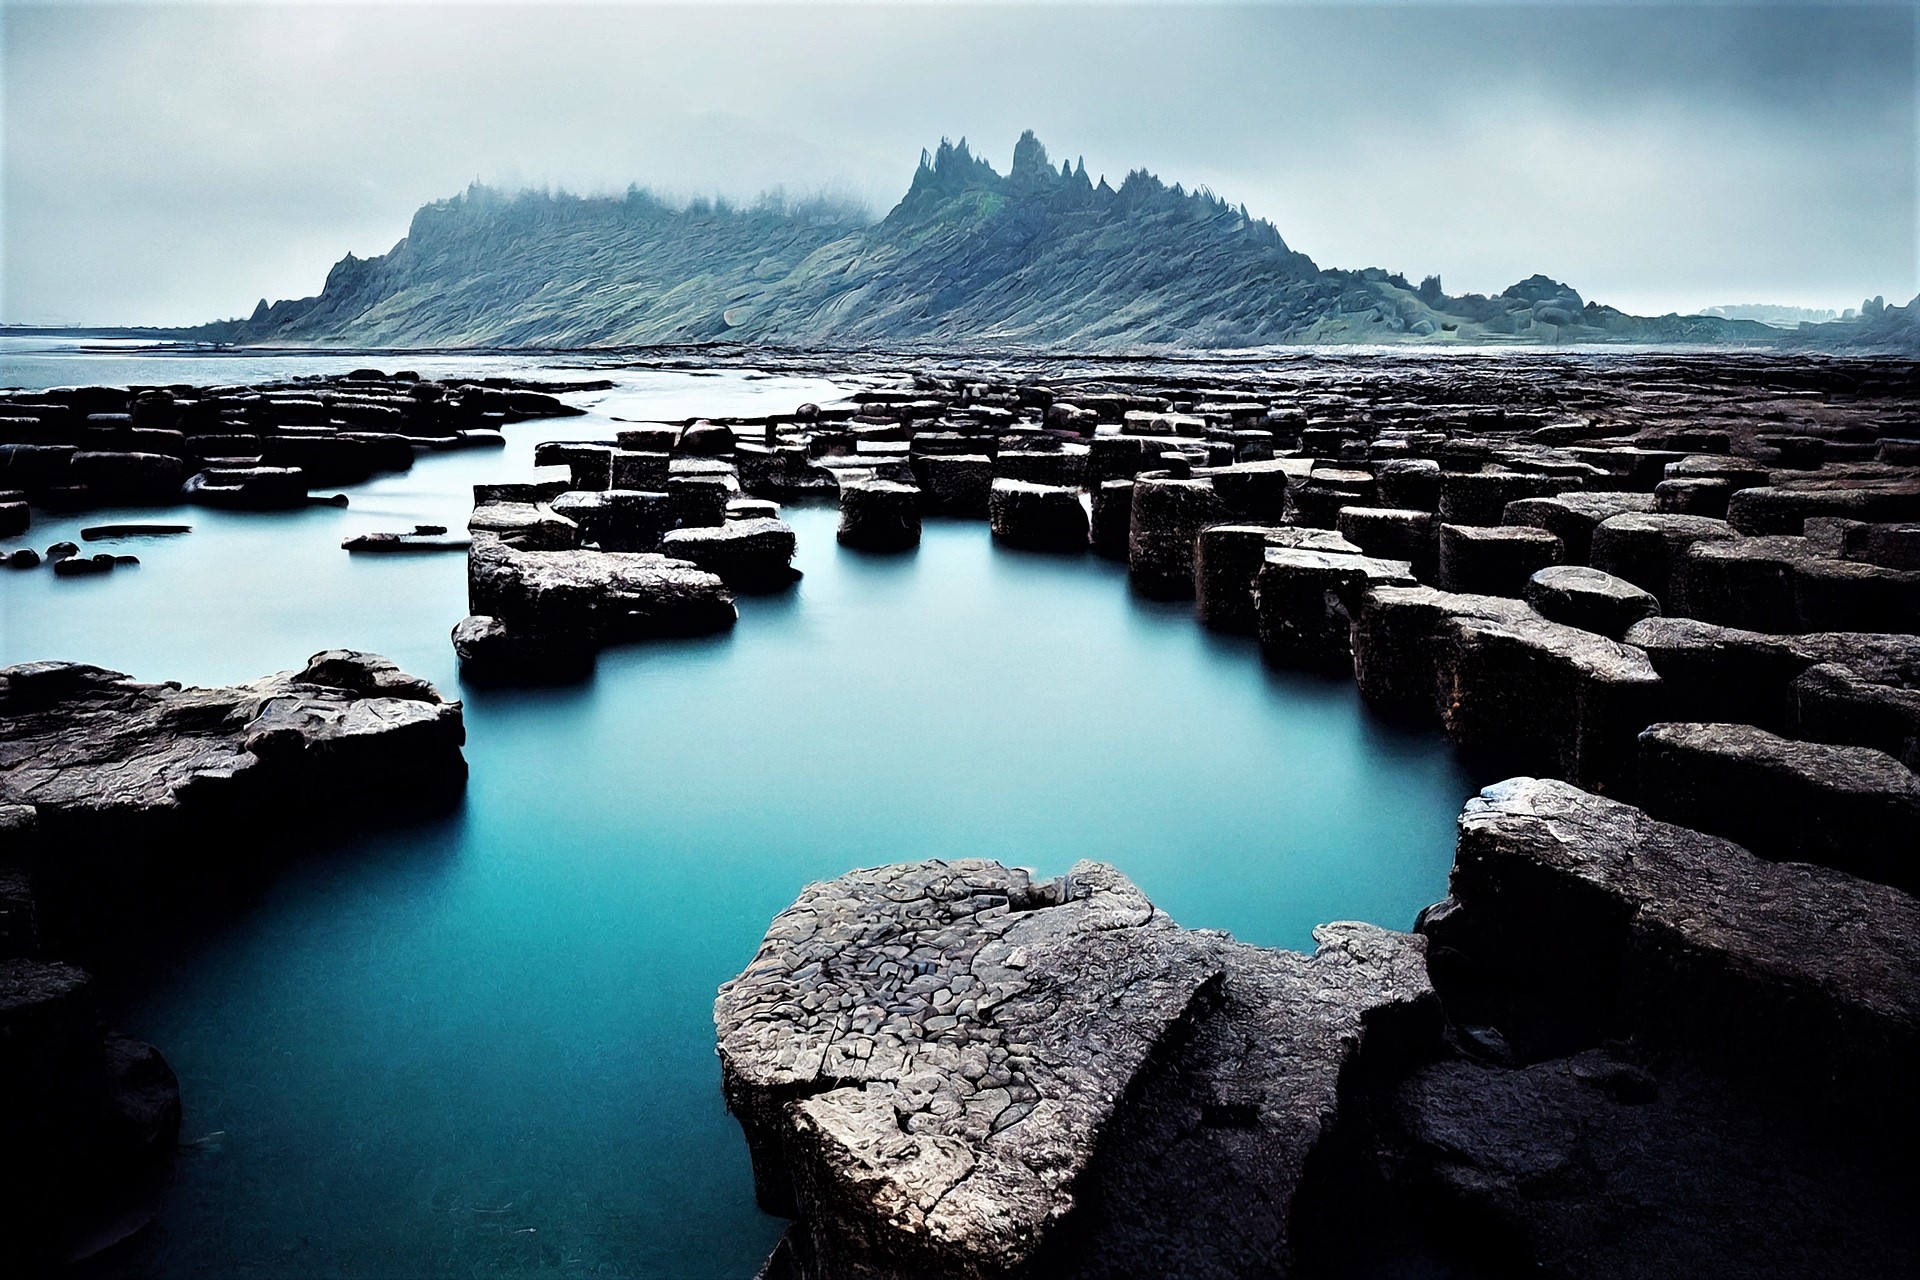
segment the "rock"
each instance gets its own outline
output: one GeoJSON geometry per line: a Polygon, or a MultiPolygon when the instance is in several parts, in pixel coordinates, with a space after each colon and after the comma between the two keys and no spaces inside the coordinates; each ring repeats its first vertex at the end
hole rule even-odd
{"type": "Polygon", "coordinates": [[[679,529],[668,532],[660,542],[663,553],[691,563],[717,576],[733,590],[770,590],[788,585],[800,576],[790,565],[798,545],[793,527],[776,518],[731,519],[721,526],[679,529]]]}
{"type": "Polygon", "coordinates": [[[1352,631],[1356,683],[1363,698],[1377,711],[1399,717],[1437,723],[1443,712],[1439,649],[1453,619],[1465,616],[1522,622],[1536,616],[1530,607],[1517,599],[1454,594],[1426,586],[1373,588],[1362,596],[1352,631]]]}
{"type": "Polygon", "coordinates": [[[1621,514],[1654,512],[1655,504],[1652,494],[1617,492],[1571,492],[1551,497],[1526,499],[1510,503],[1503,512],[1502,523],[1544,529],[1563,540],[1566,563],[1585,564],[1589,561],[1593,531],[1605,520],[1621,514]]]}
{"type": "Polygon", "coordinates": [[[1920,523],[1909,522],[1894,524],[1852,524],[1842,533],[1842,554],[1845,559],[1873,564],[1885,568],[1910,571],[1920,570],[1920,523]]]}
{"type": "Polygon", "coordinates": [[[1439,464],[1429,459],[1402,459],[1381,463],[1375,470],[1379,500],[1388,507],[1433,512],[1437,510],[1440,501],[1441,471],[1439,464]]]}
{"type": "Polygon", "coordinates": [[[1448,471],[1440,474],[1438,516],[1439,523],[1465,527],[1502,525],[1507,504],[1521,500],[1547,498],[1581,486],[1578,481],[1551,475],[1501,471],[1454,472],[1448,471]]]}
{"type": "Polygon", "coordinates": [[[731,453],[735,446],[735,435],[730,426],[702,420],[691,424],[681,434],[678,444],[679,451],[685,454],[699,456],[716,457],[731,453]]]}
{"type": "Polygon", "coordinates": [[[1134,480],[1127,478],[1101,481],[1091,492],[1090,544],[1096,555],[1124,562],[1129,556],[1134,480]]]}
{"type": "Polygon", "coordinates": [[[552,441],[536,445],[534,461],[539,466],[565,466],[569,468],[572,490],[580,492],[602,491],[611,487],[614,447],[602,443],[552,441]]]}
{"type": "Polygon", "coordinates": [[[1675,568],[1691,546],[1702,541],[1730,539],[1738,535],[1727,522],[1696,516],[1649,513],[1616,515],[1600,523],[1592,534],[1590,564],[1647,590],[1666,605],[1672,598],[1672,577],[1675,568]]]}
{"type": "Polygon", "coordinates": [[[1191,597],[1194,591],[1193,568],[1198,533],[1209,524],[1226,522],[1232,516],[1207,479],[1177,479],[1148,472],[1135,477],[1129,529],[1129,572],[1134,588],[1154,598],[1182,599],[1191,597]]]}
{"type": "Polygon", "coordinates": [[[673,454],[678,448],[682,428],[669,424],[628,425],[616,432],[616,445],[622,451],[654,454],[664,456],[673,454]]]}
{"type": "Polygon", "coordinates": [[[1285,665],[1335,669],[1350,668],[1352,659],[1351,628],[1362,597],[1370,587],[1408,587],[1417,585],[1408,563],[1294,547],[1268,547],[1257,576],[1253,592],[1256,626],[1263,650],[1270,660],[1285,665]]]}
{"type": "Polygon", "coordinates": [[[1431,1038],[1432,1004],[1415,942],[1365,925],[1327,926],[1315,957],[1266,952],[1177,928],[1111,867],[1084,862],[1051,884],[989,862],[969,860],[883,867],[812,885],[774,921],[754,961],[721,990],[715,1008],[725,1095],[747,1138],[761,1206],[797,1219],[784,1244],[790,1276],[842,1280],[1103,1274],[1101,1259],[1132,1257],[1151,1274],[1171,1258],[1212,1258],[1234,1276],[1286,1261],[1291,1201],[1340,1104],[1346,1071],[1361,1050],[1431,1038]],[[1253,1211],[1232,1237],[1214,1232],[1215,1220],[1253,1211]]]}
{"type": "Polygon", "coordinates": [[[1761,631],[1790,632],[1799,630],[1795,587],[1796,565],[1819,555],[1811,543],[1801,536],[1719,538],[1692,543],[1672,568],[1673,612],[1730,627],[1761,631]]]}
{"type": "Polygon", "coordinates": [[[520,686],[576,683],[591,677],[596,664],[596,646],[583,636],[564,634],[518,633],[498,617],[470,615],[455,626],[451,635],[462,679],[479,684],[520,686]]]}
{"type": "Polygon", "coordinates": [[[1920,633],[1920,571],[1892,570],[1875,565],[1821,557],[1797,561],[1792,567],[1795,630],[1920,633]]]}
{"type": "Polygon", "coordinates": [[[902,551],[918,546],[921,534],[919,503],[920,491],[912,485],[882,480],[854,480],[841,485],[838,539],[844,545],[863,550],[882,552],[902,551]]]}
{"type": "MultiPolygon", "coordinates": [[[[739,493],[737,483],[730,470],[721,474],[673,474],[668,481],[668,509],[675,528],[717,527],[725,523],[727,506],[739,493]]],[[[682,462],[682,466],[699,465],[682,462]]]]}
{"type": "Polygon", "coordinates": [[[1275,528],[1264,524],[1216,524],[1202,530],[1196,542],[1195,580],[1197,617],[1203,626],[1228,633],[1253,634],[1256,628],[1254,586],[1275,528]]]}
{"type": "Polygon", "coordinates": [[[167,524],[110,524],[86,527],[81,530],[81,538],[86,541],[143,537],[157,537],[181,535],[191,532],[191,525],[167,524]]]}
{"type": "Polygon", "coordinates": [[[1665,1062],[1619,1049],[1596,1049],[1510,1071],[1458,1059],[1419,1067],[1384,1106],[1386,1166],[1411,1207],[1404,1216],[1435,1222],[1458,1274],[1507,1274],[1518,1268],[1553,1276],[1760,1276],[1797,1278],[1911,1274],[1920,1263],[1907,1207],[1918,1193],[1908,1161],[1866,1155],[1858,1132],[1792,1105],[1792,1099],[1686,1062],[1665,1062]]]}
{"type": "Polygon", "coordinates": [[[606,487],[610,489],[662,493],[667,491],[670,472],[671,455],[666,452],[634,451],[623,447],[612,454],[609,460],[609,482],[606,487]]]}
{"type": "Polygon", "coordinates": [[[0,537],[16,536],[27,531],[31,525],[31,510],[29,504],[23,500],[0,501],[0,537]]]}
{"type": "Polygon", "coordinates": [[[263,511],[293,509],[307,505],[308,476],[300,467],[262,466],[209,466],[189,477],[181,490],[181,499],[187,503],[219,509],[263,511]]]}
{"type": "Polygon", "coordinates": [[[1752,536],[1801,534],[1804,521],[1816,517],[1838,517],[1867,522],[1900,522],[1920,519],[1920,480],[1871,485],[1842,481],[1823,484],[1754,487],[1740,490],[1729,499],[1728,521],[1738,532],[1752,536]]]}
{"type": "Polygon", "coordinates": [[[599,644],[710,633],[731,628],[738,614],[721,579],[687,562],[656,554],[573,550],[517,550],[490,534],[476,533],[469,554],[469,607],[472,615],[499,618],[513,631],[542,639],[555,637],[599,644]]]}
{"type": "Polygon", "coordinates": [[[1533,573],[1563,560],[1564,549],[1559,537],[1540,529],[1521,525],[1462,526],[1442,523],[1438,531],[1437,581],[1441,588],[1458,593],[1520,597],[1533,573]]]}
{"type": "Polygon", "coordinates": [[[1654,617],[1635,624],[1624,636],[1624,642],[1643,651],[1663,679],[1661,719],[1747,723],[1780,728],[1787,720],[1789,683],[1810,664],[1809,655],[1783,638],[1686,619],[1654,617]]]}
{"type": "Polygon", "coordinates": [[[1660,614],[1660,603],[1650,593],[1600,570],[1583,566],[1557,565],[1540,570],[1530,578],[1522,595],[1535,610],[1551,621],[1592,631],[1618,641],[1635,622],[1660,614]]]}
{"type": "Polygon", "coordinates": [[[22,570],[35,568],[42,562],[38,552],[31,548],[19,548],[6,553],[0,560],[10,569],[22,570]]]}
{"type": "Polygon", "coordinates": [[[465,781],[461,707],[380,657],[335,649],[314,655],[306,667],[227,688],[192,688],[140,683],[122,674],[73,663],[30,663],[0,669],[0,804],[32,805],[45,848],[62,852],[33,869],[42,920],[62,932],[90,922],[115,905],[138,905],[142,894],[198,868],[231,873],[228,859],[246,865],[261,854],[257,834],[243,835],[263,814],[302,826],[449,803],[465,781]]]}
{"type": "Polygon", "coordinates": [[[1087,451],[1084,445],[1069,448],[1037,450],[1003,448],[998,452],[994,466],[994,480],[1006,479],[1048,486],[1065,486],[1077,489],[1085,482],[1087,473],[1087,451]]]}
{"type": "Polygon", "coordinates": [[[1041,484],[1009,479],[995,479],[990,496],[990,523],[993,536],[1009,545],[1037,551],[1080,554],[1088,548],[1090,522],[1077,487],[1041,484]]]}
{"type": "Polygon", "coordinates": [[[1718,519],[1725,519],[1730,496],[1735,491],[1732,481],[1716,477],[1693,477],[1664,480],[1654,488],[1654,511],[1661,513],[1694,515],[1718,519]]]}
{"type": "Polygon", "coordinates": [[[1640,734],[1640,779],[1636,794],[1646,810],[1656,818],[1728,837],[1761,857],[1833,867],[1914,892],[1920,890],[1920,778],[1892,756],[1870,748],[1795,741],[1743,724],[1659,723],[1640,734]]]}
{"type": "Polygon", "coordinates": [[[988,516],[994,477],[994,459],[983,454],[953,454],[949,455],[915,455],[910,464],[921,492],[922,510],[930,514],[977,518],[988,516]]]}
{"type": "Polygon", "coordinates": [[[1216,494],[1229,511],[1238,519],[1255,522],[1278,523],[1284,516],[1293,464],[1291,460],[1278,461],[1266,460],[1206,469],[1199,474],[1212,482],[1216,494]]]}
{"type": "Polygon", "coordinates": [[[549,504],[553,515],[578,526],[580,540],[610,552],[650,552],[659,550],[662,535],[677,524],[673,500],[667,493],[604,489],[590,492],[578,491],[561,494],[549,504]]]}
{"type": "Polygon", "coordinates": [[[344,539],[341,544],[344,551],[365,553],[400,553],[453,551],[464,550],[471,545],[471,539],[465,536],[447,535],[443,528],[439,534],[372,532],[344,539]]]}
{"type": "Polygon", "coordinates": [[[46,553],[46,557],[49,562],[56,562],[79,555],[79,547],[71,541],[60,541],[49,546],[46,553]]]}
{"type": "Polygon", "coordinates": [[[87,557],[75,556],[63,558],[53,563],[52,567],[56,576],[65,577],[93,576],[110,572],[115,566],[115,557],[105,553],[87,557]]]}
{"type": "Polygon", "coordinates": [[[1342,509],[1336,518],[1336,530],[1367,555],[1385,559],[1408,561],[1417,576],[1429,580],[1437,573],[1438,548],[1436,523],[1431,513],[1415,509],[1349,506],[1342,509]]]}
{"type": "Polygon", "coordinates": [[[505,546],[524,551],[558,551],[578,548],[583,531],[574,521],[554,511],[544,502],[520,501],[481,502],[475,507],[468,524],[469,534],[494,536],[505,546]]]}
{"type": "Polygon", "coordinates": [[[1671,1046],[1740,1075],[1791,1081],[1804,1105],[1830,1105],[1904,1125],[1913,1119],[1910,1083],[1920,1047],[1920,901],[1898,890],[1827,868],[1765,861],[1729,841],[1657,821],[1640,810],[1549,779],[1515,778],[1485,789],[1463,812],[1448,904],[1424,917],[1435,985],[1451,1013],[1477,1020],[1484,1011],[1528,1057],[1578,1049],[1621,1035],[1653,1047],[1671,1046]]]}

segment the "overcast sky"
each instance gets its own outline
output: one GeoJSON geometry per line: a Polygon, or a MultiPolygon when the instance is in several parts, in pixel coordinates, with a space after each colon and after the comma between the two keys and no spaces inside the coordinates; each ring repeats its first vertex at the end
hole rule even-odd
{"type": "Polygon", "coordinates": [[[1320,264],[1441,274],[1450,292],[1495,291],[1536,270],[1567,281],[1589,297],[1645,313],[1753,301],[1845,308],[1874,293],[1902,302],[1916,293],[1916,18],[1910,5],[1648,4],[1103,5],[521,4],[0,3],[4,65],[4,253],[0,319],[11,322],[174,324],[247,313],[257,299],[311,295],[342,253],[380,254],[404,234],[414,208],[474,181],[617,191],[633,181],[675,194],[836,190],[885,211],[905,189],[922,148],[963,134],[1002,171],[1021,128],[1115,180],[1134,166],[1244,202],[1320,264]]]}

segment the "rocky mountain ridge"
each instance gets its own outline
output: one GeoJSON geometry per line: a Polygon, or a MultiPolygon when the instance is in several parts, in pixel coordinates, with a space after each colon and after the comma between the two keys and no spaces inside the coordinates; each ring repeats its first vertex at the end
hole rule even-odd
{"type": "Polygon", "coordinates": [[[1765,343],[1780,332],[1757,322],[1702,316],[1637,317],[1585,300],[1568,285],[1537,274],[1494,296],[1446,294],[1437,276],[1417,284],[1384,269],[1324,269],[1286,243],[1275,226],[1203,189],[1190,191],[1137,169],[1116,187],[1090,178],[1083,163],[1055,165],[1029,130],[1003,176],[961,141],[925,154],[906,196],[876,224],[841,206],[767,201],[746,209],[704,200],[677,209],[636,188],[614,199],[479,187],[419,210],[406,237],[384,256],[341,259],[317,297],[261,304],[249,318],[201,327],[195,337],[252,344],[406,347],[651,345],[719,341],[800,345],[906,345],[940,343],[1085,351],[1219,349],[1307,343],[1765,343]]]}

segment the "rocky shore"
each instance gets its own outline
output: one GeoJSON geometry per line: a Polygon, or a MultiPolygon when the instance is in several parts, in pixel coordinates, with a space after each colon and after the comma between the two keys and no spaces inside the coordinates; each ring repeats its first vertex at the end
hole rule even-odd
{"type": "MultiPolygon", "coordinates": [[[[62,513],[111,506],[188,504],[244,511],[281,510],[323,501],[344,506],[343,496],[311,497],[311,491],[361,483],[380,473],[409,470],[419,452],[502,447],[501,428],[519,421],[581,414],[552,394],[557,391],[605,389],[607,382],[548,384],[505,378],[444,382],[366,368],[338,377],[308,377],[244,386],[68,387],[0,394],[0,539],[28,533],[34,508],[62,513]]],[[[112,557],[83,560],[50,552],[46,559],[71,563],[70,572],[111,570],[112,557]]],[[[0,564],[28,569],[41,563],[37,552],[24,548],[0,552],[0,564]]],[[[372,546],[368,550],[416,549],[412,546],[372,546]]]]}
{"type": "Polygon", "coordinates": [[[742,491],[781,500],[835,486],[848,530],[885,528],[884,545],[910,543],[895,507],[984,518],[1008,546],[1124,559],[1136,592],[1193,603],[1203,626],[1254,636],[1269,663],[1349,674],[1376,713],[1434,725],[1496,783],[1464,810],[1450,893],[1407,932],[1328,924],[1313,957],[1259,949],[1171,924],[1114,869],[1086,862],[1052,883],[982,860],[879,867],[806,888],[715,1005],[724,1090],[748,1140],[761,1206],[794,1221],[764,1273],[789,1277],[1269,1276],[1282,1274],[1895,1275],[1915,1270],[1912,1076],[1920,1046],[1920,777],[1920,409],[1908,363],[1657,356],[1588,363],[1523,358],[1488,366],[1337,362],[1209,380],[1159,372],[1040,381],[937,376],[776,419],[728,422],[742,491]]]}
{"type": "Polygon", "coordinates": [[[87,966],[125,964],[144,937],[165,931],[169,917],[245,888],[312,832],[443,808],[457,798],[466,777],[462,707],[382,658],[348,651],[316,653],[305,667],[224,689],[155,684],[79,663],[38,662],[0,668],[0,1143],[16,1176],[0,1204],[0,1254],[28,1272],[105,1246],[145,1221],[143,1202],[173,1151],[181,1116],[179,1085],[158,1050],[105,1029],[87,966]]]}

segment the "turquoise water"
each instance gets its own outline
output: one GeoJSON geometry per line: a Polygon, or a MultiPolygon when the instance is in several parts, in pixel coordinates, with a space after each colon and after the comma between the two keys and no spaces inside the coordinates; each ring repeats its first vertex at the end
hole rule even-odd
{"type": "MultiPolygon", "coordinates": [[[[261,900],[125,987],[120,1026],[161,1046],[183,1079],[190,1139],[156,1224],[106,1270],[168,1275],[745,1277],[781,1227],[754,1209],[744,1148],[719,1099],[710,1020],[713,989],[749,959],[769,918],[808,880],[883,861],[935,855],[987,855],[1057,873],[1082,856],[1114,861],[1177,919],[1263,943],[1305,947],[1314,922],[1353,917],[1401,926],[1444,891],[1454,820],[1470,784],[1437,736],[1393,732],[1363,715],[1349,684],[1267,672],[1250,644],[1208,636],[1185,609],[1134,600],[1118,566],[997,550],[980,524],[930,522],[917,553],[881,559],[839,549],[831,509],[793,508],[805,578],[789,595],[747,599],[730,636],[608,652],[592,684],[553,692],[465,691],[472,781],[458,813],[292,863],[261,900]]],[[[534,439],[606,436],[620,417],[787,408],[834,391],[819,381],[620,372],[620,390],[583,396],[594,417],[513,427],[506,455],[448,454],[353,491],[353,506],[272,517],[191,511],[192,535],[137,546],[143,565],[99,580],[0,574],[0,660],[79,657],[149,677],[219,682],[295,665],[321,646],[369,647],[456,689],[447,632],[465,610],[461,557],[347,557],[337,541],[362,529],[463,521],[472,480],[525,472],[534,439]]],[[[40,546],[110,512],[36,525],[40,546]]]]}

